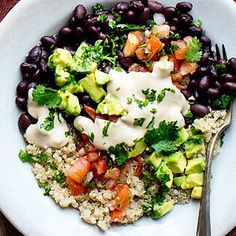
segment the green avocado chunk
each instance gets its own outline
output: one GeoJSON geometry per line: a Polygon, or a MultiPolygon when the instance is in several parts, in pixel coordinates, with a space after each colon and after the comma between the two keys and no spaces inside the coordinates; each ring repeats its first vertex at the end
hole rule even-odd
{"type": "Polygon", "coordinates": [[[116,115],[118,116],[123,114],[125,111],[120,104],[118,99],[115,98],[111,96],[106,96],[104,100],[100,103],[99,103],[97,107],[96,112],[101,114],[116,115]]]}
{"type": "Polygon", "coordinates": [[[174,173],[183,173],[185,168],[186,168],[187,163],[186,159],[183,154],[183,153],[179,151],[179,152],[174,153],[169,156],[165,157],[164,159],[169,169],[174,173]]]}
{"type": "Polygon", "coordinates": [[[189,135],[186,129],[184,128],[183,128],[179,130],[177,134],[177,138],[175,142],[176,146],[179,146],[186,142],[189,136],[189,135]]]}
{"type": "Polygon", "coordinates": [[[188,160],[188,162],[185,172],[187,174],[201,173],[202,172],[205,170],[205,162],[203,158],[199,157],[200,158],[196,158],[188,160]]]}
{"type": "Polygon", "coordinates": [[[98,103],[102,100],[106,93],[104,89],[97,84],[95,78],[94,74],[90,74],[85,77],[85,78],[80,80],[80,84],[83,88],[96,103],[98,103]]]}
{"type": "Polygon", "coordinates": [[[202,186],[203,184],[203,173],[197,173],[193,174],[187,175],[185,182],[182,183],[181,188],[184,189],[189,189],[195,187],[202,186]]]}
{"type": "Polygon", "coordinates": [[[173,180],[176,186],[179,187],[186,181],[186,176],[177,176],[179,177],[175,177],[173,180]]]}
{"type": "Polygon", "coordinates": [[[198,153],[205,152],[205,148],[204,139],[203,135],[193,135],[188,138],[188,140],[184,143],[184,147],[187,158],[190,158],[195,157],[198,153]]]}
{"type": "Polygon", "coordinates": [[[194,187],[191,193],[191,198],[196,199],[201,199],[203,188],[201,187],[194,187]]]}
{"type": "Polygon", "coordinates": [[[163,158],[157,155],[156,152],[154,152],[146,159],[146,163],[147,163],[153,167],[153,168],[157,170],[159,167],[161,163],[163,158]]]}
{"type": "Polygon", "coordinates": [[[142,154],[146,147],[147,146],[144,140],[144,138],[141,139],[136,142],[136,143],[129,152],[128,154],[128,158],[130,158],[135,157],[141,154],[142,154]]]}
{"type": "Polygon", "coordinates": [[[154,208],[152,217],[155,218],[159,218],[163,216],[172,210],[174,205],[174,200],[169,200],[171,201],[164,202],[163,204],[159,205],[154,205],[154,208]]]}
{"type": "Polygon", "coordinates": [[[105,85],[107,83],[111,81],[111,76],[108,74],[101,71],[97,69],[96,69],[95,73],[95,77],[97,84],[101,85],[105,85]]]}
{"type": "Polygon", "coordinates": [[[71,80],[71,76],[69,72],[65,71],[63,67],[61,65],[57,65],[55,69],[55,81],[57,86],[61,87],[66,84],[71,80]]]}
{"type": "Polygon", "coordinates": [[[160,182],[164,184],[169,188],[171,188],[173,181],[173,174],[169,168],[167,166],[163,160],[159,167],[157,171],[156,171],[154,175],[155,175],[156,178],[160,180],[160,182]]]}

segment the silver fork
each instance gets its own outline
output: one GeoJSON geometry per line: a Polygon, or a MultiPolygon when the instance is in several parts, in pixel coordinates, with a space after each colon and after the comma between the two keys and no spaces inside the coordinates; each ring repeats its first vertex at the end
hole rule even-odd
{"type": "MultiPolygon", "coordinates": [[[[224,124],[221,126],[217,133],[214,134],[210,142],[209,142],[206,154],[206,166],[204,175],[204,179],[202,197],[201,199],[199,212],[197,230],[197,236],[211,236],[211,232],[210,211],[210,188],[211,170],[211,166],[213,157],[213,153],[215,145],[217,141],[225,130],[225,129],[229,127],[230,124],[232,119],[233,101],[231,101],[228,109],[227,112],[224,124]]],[[[217,60],[222,59],[218,45],[216,45],[216,54],[217,60]]],[[[227,59],[226,51],[224,45],[222,45],[222,55],[224,60],[228,60],[227,59]]]]}

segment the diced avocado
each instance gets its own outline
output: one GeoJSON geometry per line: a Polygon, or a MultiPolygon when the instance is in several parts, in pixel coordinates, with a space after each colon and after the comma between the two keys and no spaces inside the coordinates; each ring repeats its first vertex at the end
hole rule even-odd
{"type": "Polygon", "coordinates": [[[189,189],[195,187],[202,186],[203,184],[203,173],[197,173],[193,174],[187,175],[185,182],[182,183],[181,188],[184,189],[189,189]]]}
{"type": "Polygon", "coordinates": [[[84,92],[83,88],[79,83],[75,82],[70,82],[72,83],[67,84],[61,88],[61,90],[66,91],[67,91],[73,94],[80,93],[84,92]]]}
{"type": "Polygon", "coordinates": [[[201,187],[194,187],[191,194],[191,198],[196,199],[201,199],[203,188],[201,187]]]}
{"type": "Polygon", "coordinates": [[[105,85],[107,83],[111,81],[111,76],[108,74],[101,71],[97,69],[96,69],[95,73],[95,77],[97,84],[101,85],[105,85]]]}
{"type": "Polygon", "coordinates": [[[118,99],[115,98],[111,96],[106,96],[104,100],[100,103],[98,105],[96,111],[98,113],[112,115],[122,115],[124,112],[125,111],[120,104],[118,99]]]}
{"type": "Polygon", "coordinates": [[[157,171],[155,173],[155,177],[159,179],[161,183],[165,184],[168,188],[171,188],[173,181],[173,174],[170,169],[169,169],[165,163],[165,162],[162,161],[162,162],[159,167],[157,171]]]}
{"type": "Polygon", "coordinates": [[[72,61],[72,57],[71,53],[67,50],[59,48],[57,49],[56,49],[52,55],[51,54],[48,60],[48,65],[50,69],[52,69],[56,68],[57,65],[61,66],[61,68],[65,68],[69,66],[69,65],[72,61]]]}
{"type": "Polygon", "coordinates": [[[102,100],[105,95],[105,90],[97,84],[95,78],[94,74],[90,74],[85,77],[85,78],[80,80],[80,84],[83,88],[85,92],[86,91],[95,102],[98,103],[102,100]]]}
{"type": "Polygon", "coordinates": [[[172,210],[174,205],[174,200],[169,200],[171,201],[164,202],[163,204],[159,205],[154,205],[153,213],[152,217],[155,218],[159,218],[161,217],[172,210]]]}
{"type": "Polygon", "coordinates": [[[78,97],[74,95],[67,91],[64,92],[60,91],[60,95],[62,99],[61,104],[60,102],[59,108],[65,111],[67,114],[76,116],[80,114],[81,110],[79,102],[78,97]]]}
{"type": "Polygon", "coordinates": [[[200,158],[196,158],[188,160],[188,162],[185,172],[187,174],[200,173],[204,171],[205,169],[205,162],[203,158],[199,157],[200,158]]]}
{"type": "Polygon", "coordinates": [[[186,181],[186,176],[177,176],[179,177],[175,177],[173,180],[176,186],[179,187],[186,181]]]}
{"type": "Polygon", "coordinates": [[[158,169],[162,161],[162,157],[161,157],[156,154],[156,152],[154,152],[146,159],[146,163],[147,163],[153,167],[155,168],[153,169],[158,169]]]}
{"type": "Polygon", "coordinates": [[[203,152],[205,152],[204,138],[203,135],[193,135],[188,138],[188,140],[184,143],[184,147],[187,158],[192,158],[192,157],[196,156],[196,154],[203,152]]]}
{"type": "Polygon", "coordinates": [[[185,142],[187,141],[189,135],[186,129],[184,128],[182,128],[182,129],[178,131],[177,136],[177,138],[175,142],[176,146],[180,146],[181,145],[185,142]]]}
{"type": "Polygon", "coordinates": [[[128,154],[128,158],[136,157],[137,156],[141,154],[142,154],[146,147],[147,146],[144,140],[144,138],[143,138],[139,140],[138,140],[129,152],[128,154]]]}
{"type": "Polygon", "coordinates": [[[179,152],[174,153],[169,156],[164,158],[165,161],[169,169],[174,173],[183,173],[187,163],[186,159],[183,154],[183,153],[179,151],[179,152]]]}
{"type": "Polygon", "coordinates": [[[57,65],[59,66],[56,66],[55,73],[55,81],[57,85],[57,86],[61,87],[66,84],[70,81],[71,76],[69,72],[65,71],[61,65],[57,65]]]}

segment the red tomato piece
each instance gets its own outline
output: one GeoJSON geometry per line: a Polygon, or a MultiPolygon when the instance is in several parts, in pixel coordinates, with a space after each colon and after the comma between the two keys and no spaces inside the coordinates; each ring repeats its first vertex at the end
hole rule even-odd
{"type": "Polygon", "coordinates": [[[115,188],[118,184],[117,180],[111,179],[109,179],[106,183],[106,189],[110,190],[114,190],[115,188]]]}
{"type": "Polygon", "coordinates": [[[66,182],[69,186],[70,191],[71,195],[76,196],[77,196],[85,192],[87,188],[87,186],[86,185],[82,185],[80,182],[80,184],[78,183],[68,176],[66,179],[66,182]]]}
{"type": "Polygon", "coordinates": [[[105,178],[110,179],[118,180],[121,172],[118,168],[115,167],[115,168],[107,170],[105,176],[105,178]]]}
{"type": "Polygon", "coordinates": [[[126,185],[121,185],[121,184],[117,186],[117,191],[115,195],[114,204],[114,208],[117,210],[123,210],[129,205],[131,198],[131,192],[128,186],[126,185]]]}
{"type": "Polygon", "coordinates": [[[122,222],[124,217],[125,213],[124,211],[116,210],[110,212],[111,219],[111,223],[116,222],[122,222]]]}
{"type": "Polygon", "coordinates": [[[100,159],[92,163],[92,169],[95,176],[100,175],[106,173],[107,169],[108,171],[108,166],[106,160],[102,159],[100,159]]]}

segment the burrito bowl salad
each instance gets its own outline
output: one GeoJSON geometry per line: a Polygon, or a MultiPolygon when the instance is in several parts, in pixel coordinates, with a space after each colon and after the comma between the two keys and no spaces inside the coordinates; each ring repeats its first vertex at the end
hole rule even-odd
{"type": "MultiPolygon", "coordinates": [[[[27,143],[25,150],[20,150],[19,157],[24,162],[30,163],[40,188],[44,189],[44,195],[50,196],[62,207],[72,207],[78,209],[83,220],[88,223],[96,225],[105,232],[113,223],[130,224],[145,215],[157,219],[172,211],[174,204],[186,204],[192,199],[201,199],[207,145],[212,136],[224,122],[226,111],[236,92],[236,58],[225,60],[216,57],[211,45],[211,41],[203,32],[201,19],[195,19],[190,15],[193,5],[189,2],[180,2],[175,6],[163,6],[160,2],[133,0],[129,2],[120,2],[109,9],[105,9],[103,4],[98,3],[89,10],[81,4],[76,7],[68,21],[57,34],[42,37],[37,45],[30,50],[20,67],[23,78],[17,86],[16,104],[23,112],[19,118],[19,128],[27,143]]],[[[223,140],[219,140],[215,152],[215,156],[218,152],[223,140]]]]}

